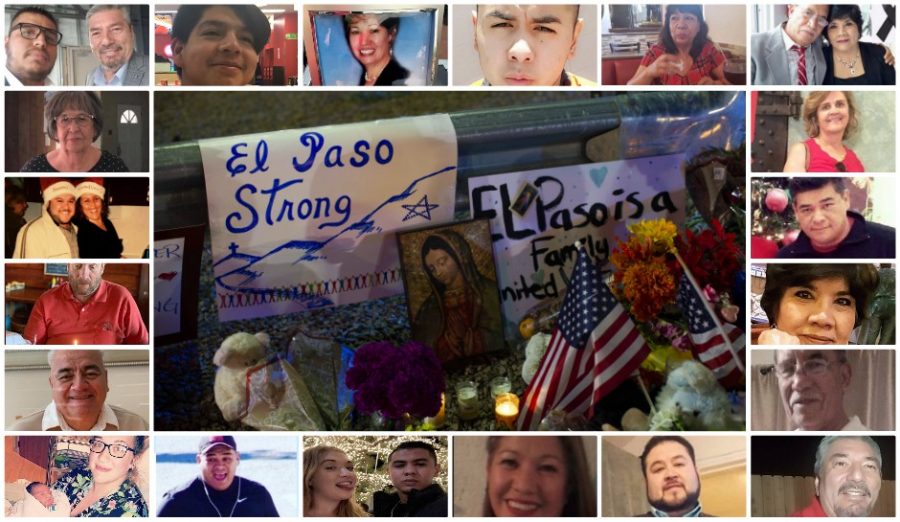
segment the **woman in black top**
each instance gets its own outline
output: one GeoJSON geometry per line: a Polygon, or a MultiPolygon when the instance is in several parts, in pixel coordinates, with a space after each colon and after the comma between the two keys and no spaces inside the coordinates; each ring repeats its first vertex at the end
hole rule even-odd
{"type": "MultiPolygon", "coordinates": [[[[860,8],[855,5],[833,5],[830,10],[828,27],[825,34],[829,45],[822,48],[827,66],[824,84],[829,85],[896,85],[895,68],[886,62],[886,49],[881,45],[859,41],[861,35],[862,19],[860,8]]],[[[889,55],[888,59],[893,65],[893,57],[889,55]]]]}
{"type": "Polygon", "coordinates": [[[122,257],[123,247],[122,239],[118,235],[115,227],[108,217],[109,211],[106,194],[102,178],[86,178],[77,184],[76,189],[77,202],[74,222],[78,228],[77,237],[80,257],[88,259],[112,259],[122,257]]]}

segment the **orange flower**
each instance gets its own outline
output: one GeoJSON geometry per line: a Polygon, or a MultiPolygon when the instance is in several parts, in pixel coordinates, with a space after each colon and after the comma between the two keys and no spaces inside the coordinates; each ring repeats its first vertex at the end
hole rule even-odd
{"type": "Polygon", "coordinates": [[[631,307],[631,312],[637,321],[648,321],[654,319],[665,304],[674,301],[676,290],[676,281],[672,273],[664,263],[652,262],[644,262],[634,263],[622,273],[622,281],[623,292],[631,307]]]}

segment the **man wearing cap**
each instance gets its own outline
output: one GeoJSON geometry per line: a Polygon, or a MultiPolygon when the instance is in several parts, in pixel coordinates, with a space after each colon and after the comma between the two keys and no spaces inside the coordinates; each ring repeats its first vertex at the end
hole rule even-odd
{"type": "Polygon", "coordinates": [[[268,20],[259,8],[253,5],[182,5],[177,11],[172,27],[172,52],[176,71],[183,85],[219,85],[238,86],[253,83],[260,54],[268,41],[271,31],[268,20]]]}
{"type": "Polygon", "coordinates": [[[79,257],[77,241],[77,229],[71,222],[75,212],[75,188],[69,180],[61,178],[40,178],[44,206],[41,216],[22,227],[17,235],[13,257],[34,259],[55,258],[75,259],[79,257]]]}
{"type": "Polygon", "coordinates": [[[97,263],[72,263],[68,265],[68,280],[42,294],[34,304],[23,334],[26,340],[33,344],[66,344],[89,345],[131,344],[149,344],[149,335],[137,305],[128,289],[120,285],[102,279],[104,265],[97,263]]]}
{"type": "Polygon", "coordinates": [[[109,390],[108,373],[103,360],[103,352],[96,350],[53,350],[48,353],[48,361],[50,368],[49,382],[51,389],[52,401],[46,408],[17,420],[9,429],[19,431],[144,431],[148,429],[146,421],[140,416],[125,409],[105,402],[109,390]]]}
{"type": "Polygon", "coordinates": [[[165,493],[158,514],[161,517],[279,517],[278,513],[271,496],[264,486],[258,483],[236,475],[236,471],[240,461],[235,439],[231,436],[216,435],[202,438],[196,460],[200,467],[200,474],[189,482],[165,493]]]}

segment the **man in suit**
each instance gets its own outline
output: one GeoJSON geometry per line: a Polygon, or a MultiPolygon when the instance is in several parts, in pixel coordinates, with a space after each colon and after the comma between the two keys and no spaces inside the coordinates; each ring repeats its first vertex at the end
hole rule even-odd
{"type": "Polygon", "coordinates": [[[86,17],[89,32],[91,51],[101,64],[88,74],[85,84],[91,86],[147,86],[149,81],[148,66],[148,57],[135,52],[135,38],[128,6],[96,5],[87,12],[86,17]]]}
{"type": "Polygon", "coordinates": [[[755,85],[822,85],[826,71],[826,65],[822,49],[821,33],[828,24],[829,5],[788,5],[788,20],[777,27],[765,33],[756,33],[751,36],[751,82],[755,85]]]}
{"type": "Polygon", "coordinates": [[[688,517],[709,516],[703,512],[699,499],[700,493],[700,479],[698,474],[693,446],[683,437],[675,435],[653,436],[647,443],[640,457],[640,462],[646,486],[647,500],[651,507],[649,512],[638,516],[649,517],[688,517]]]}

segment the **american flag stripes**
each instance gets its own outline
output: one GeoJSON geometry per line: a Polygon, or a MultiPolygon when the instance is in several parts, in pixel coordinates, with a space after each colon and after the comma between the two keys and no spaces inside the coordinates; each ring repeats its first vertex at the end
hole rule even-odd
{"type": "Polygon", "coordinates": [[[592,414],[591,406],[616,387],[633,372],[649,353],[649,349],[630,317],[601,278],[601,274],[584,248],[579,251],[557,324],[537,372],[526,390],[521,413],[518,420],[518,430],[534,430],[550,411],[557,410],[579,414],[592,414]]]}
{"type": "MultiPolygon", "coordinates": [[[[726,344],[722,333],[718,328],[697,291],[685,275],[680,281],[676,301],[688,322],[690,336],[695,346],[695,356],[715,374],[719,381],[726,385],[737,384],[743,375],[741,368],[743,364],[739,366],[733,354],[726,344]]],[[[722,327],[736,352],[742,357],[745,344],[745,337],[742,331],[732,324],[725,322],[722,327]]]]}

